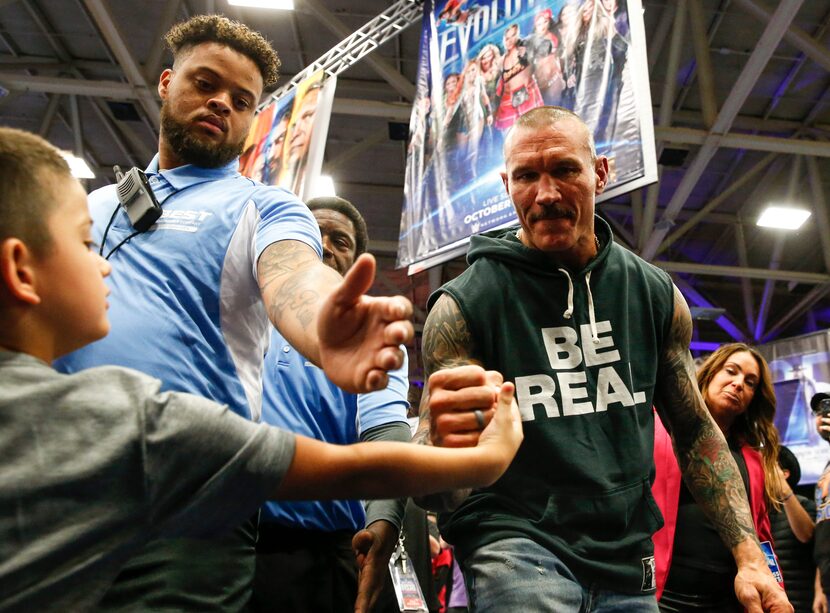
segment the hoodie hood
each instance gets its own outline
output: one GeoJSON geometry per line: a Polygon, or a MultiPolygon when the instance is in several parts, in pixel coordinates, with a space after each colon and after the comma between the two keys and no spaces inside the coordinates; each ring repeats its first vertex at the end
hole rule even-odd
{"type": "Polygon", "coordinates": [[[495,230],[472,236],[466,260],[470,266],[479,258],[491,258],[508,262],[512,265],[531,270],[536,274],[561,275],[565,271],[573,277],[584,275],[602,263],[607,257],[613,241],[613,236],[610,226],[601,218],[594,215],[595,232],[600,242],[600,252],[582,270],[576,271],[568,269],[557,262],[552,255],[523,245],[517,235],[519,226],[495,230]]]}
{"type": "Polygon", "coordinates": [[[593,298],[590,283],[591,271],[607,258],[612,246],[613,236],[609,225],[602,219],[595,215],[595,233],[600,243],[600,251],[581,271],[572,271],[556,262],[553,256],[537,249],[530,248],[521,243],[517,235],[517,227],[492,231],[471,238],[471,245],[467,259],[471,266],[478,258],[491,258],[507,262],[511,265],[526,269],[537,275],[547,276],[552,275],[561,275],[566,278],[568,287],[567,304],[563,317],[567,320],[572,319],[574,308],[574,280],[583,277],[586,288],[589,324],[594,345],[600,343],[593,298]]]}

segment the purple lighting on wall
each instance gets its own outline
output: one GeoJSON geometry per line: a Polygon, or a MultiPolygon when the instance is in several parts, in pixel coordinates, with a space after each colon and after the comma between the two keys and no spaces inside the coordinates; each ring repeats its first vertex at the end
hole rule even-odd
{"type": "Polygon", "coordinates": [[[710,352],[714,351],[721,346],[721,343],[711,342],[695,341],[690,342],[690,351],[710,352]]]}

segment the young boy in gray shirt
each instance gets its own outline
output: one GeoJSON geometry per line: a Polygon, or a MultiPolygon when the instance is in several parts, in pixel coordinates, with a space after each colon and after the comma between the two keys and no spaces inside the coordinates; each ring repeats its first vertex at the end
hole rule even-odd
{"type": "Polygon", "coordinates": [[[443,449],[396,443],[370,443],[339,447],[250,422],[214,402],[188,394],[160,391],[160,381],[121,367],[98,367],[70,375],[59,374],[49,366],[54,359],[105,336],[108,331],[106,278],[110,265],[92,249],[86,195],[56,150],[36,135],[0,127],[0,467],[0,610],[86,610],[95,605],[124,562],[139,546],[156,537],[207,535],[239,524],[269,498],[386,498],[489,485],[504,472],[522,440],[521,426],[510,383],[494,393],[495,415],[475,448],[443,449]]]}

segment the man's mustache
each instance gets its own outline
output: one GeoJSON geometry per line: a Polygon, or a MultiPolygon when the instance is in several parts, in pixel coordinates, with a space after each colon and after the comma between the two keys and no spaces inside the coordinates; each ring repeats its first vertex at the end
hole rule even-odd
{"type": "Polygon", "coordinates": [[[568,219],[575,219],[575,212],[570,208],[553,205],[551,206],[544,206],[540,212],[532,213],[529,217],[529,221],[533,222],[545,220],[568,219]]]}

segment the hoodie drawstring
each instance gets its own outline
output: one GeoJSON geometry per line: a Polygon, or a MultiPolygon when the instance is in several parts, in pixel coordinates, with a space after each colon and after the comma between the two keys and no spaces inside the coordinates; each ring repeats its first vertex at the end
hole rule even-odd
{"type": "Polygon", "coordinates": [[[588,271],[585,276],[588,300],[589,321],[592,335],[593,344],[599,344],[600,340],[598,334],[593,300],[590,285],[591,271],[588,271]]]}
{"type": "Polygon", "coordinates": [[[573,298],[574,290],[572,280],[567,270],[563,268],[557,269],[564,274],[568,282],[567,308],[563,314],[564,319],[570,319],[573,313],[573,298]]]}
{"type": "MultiPolygon", "coordinates": [[[[594,305],[590,285],[591,270],[585,274],[585,279],[587,291],[588,303],[589,320],[593,343],[598,345],[600,341],[598,334],[594,305]]],[[[572,279],[568,271],[563,268],[557,269],[564,274],[568,282],[568,287],[567,308],[563,314],[564,319],[571,319],[574,310],[573,301],[574,289],[572,279]]]]}

